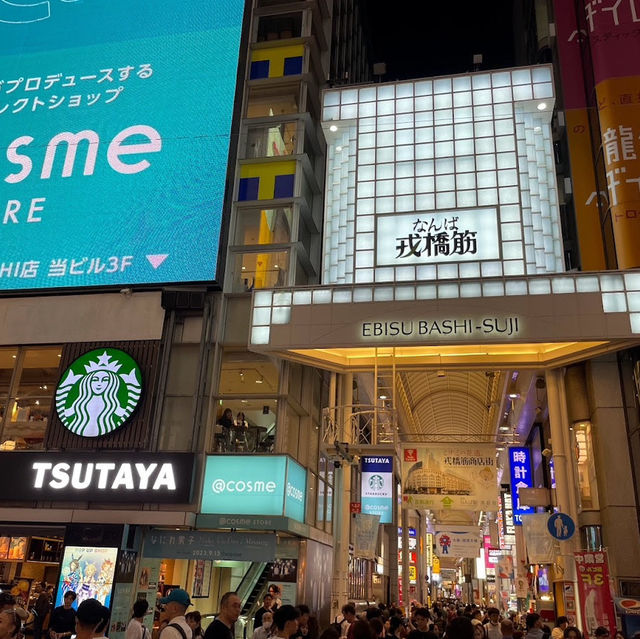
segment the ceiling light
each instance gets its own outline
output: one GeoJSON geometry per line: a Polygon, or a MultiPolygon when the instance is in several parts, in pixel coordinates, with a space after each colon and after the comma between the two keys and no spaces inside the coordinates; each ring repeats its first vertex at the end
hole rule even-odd
{"type": "Polygon", "coordinates": [[[255,381],[256,384],[262,384],[264,382],[264,378],[260,375],[255,381]]]}
{"type": "Polygon", "coordinates": [[[336,150],[337,152],[341,152],[342,150],[342,146],[336,146],[336,150]]]}
{"type": "Polygon", "coordinates": [[[503,451],[505,449],[504,446],[497,446],[496,449],[498,451],[503,451]]]}
{"type": "Polygon", "coordinates": [[[384,400],[388,399],[387,395],[383,394],[381,394],[380,396],[379,394],[379,399],[384,400]]]}
{"type": "Polygon", "coordinates": [[[539,126],[535,126],[537,127],[534,127],[534,132],[539,132],[543,129],[539,126]]]}
{"type": "Polygon", "coordinates": [[[503,425],[499,427],[499,430],[503,432],[508,432],[510,429],[508,425],[503,425]]]}
{"type": "Polygon", "coordinates": [[[331,125],[329,128],[330,131],[332,132],[336,132],[338,131],[338,127],[335,125],[331,125]]]}
{"type": "Polygon", "coordinates": [[[547,104],[544,102],[542,102],[537,105],[537,109],[541,111],[545,110],[547,108],[547,104]]]}
{"type": "Polygon", "coordinates": [[[520,398],[520,394],[517,392],[513,391],[508,394],[508,397],[513,400],[514,399],[518,399],[520,398]]]}

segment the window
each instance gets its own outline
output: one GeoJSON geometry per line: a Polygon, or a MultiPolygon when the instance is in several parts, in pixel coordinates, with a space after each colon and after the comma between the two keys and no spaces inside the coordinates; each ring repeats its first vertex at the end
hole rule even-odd
{"type": "Polygon", "coordinates": [[[273,452],[275,440],[278,400],[274,398],[249,398],[245,399],[219,399],[215,422],[212,448],[214,452],[220,453],[233,452],[247,452],[268,453],[273,452]],[[234,427],[230,427],[225,417],[226,411],[231,411],[230,415],[234,423],[234,427]]]}
{"type": "Polygon", "coordinates": [[[281,89],[276,93],[269,91],[255,91],[250,94],[247,105],[247,118],[270,117],[295,113],[299,113],[299,89],[296,87],[287,93],[283,93],[281,89]]]}
{"type": "Polygon", "coordinates": [[[249,253],[238,254],[235,256],[234,279],[232,286],[232,292],[236,293],[247,292],[255,289],[283,287],[288,285],[289,251],[279,251],[277,252],[249,253]]]}
{"type": "Polygon", "coordinates": [[[258,17],[258,26],[257,41],[260,42],[294,38],[300,37],[302,33],[302,13],[292,13],[288,14],[282,14],[258,17]]]}
{"type": "Polygon", "coordinates": [[[257,158],[290,155],[296,153],[297,129],[297,121],[259,127],[249,127],[247,134],[247,144],[244,157],[252,159],[257,158]]]}
{"type": "Polygon", "coordinates": [[[2,350],[0,356],[0,408],[2,412],[2,423],[1,448],[11,450],[19,448],[32,449],[42,447],[58,379],[61,354],[61,347],[32,348],[22,348],[2,350]]]}
{"type": "Polygon", "coordinates": [[[291,206],[282,208],[261,210],[257,209],[238,209],[236,230],[234,243],[238,245],[250,245],[283,244],[291,241],[291,233],[293,214],[291,206]]]}
{"type": "Polygon", "coordinates": [[[581,422],[573,425],[574,446],[577,463],[578,482],[581,506],[581,510],[596,510],[599,508],[595,470],[595,462],[594,458],[591,431],[591,423],[587,422],[581,422]]]}

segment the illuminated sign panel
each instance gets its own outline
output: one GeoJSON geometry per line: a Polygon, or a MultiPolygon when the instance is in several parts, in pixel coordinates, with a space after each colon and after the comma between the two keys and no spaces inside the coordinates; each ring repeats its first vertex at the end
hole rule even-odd
{"type": "Polygon", "coordinates": [[[431,264],[496,259],[500,259],[500,244],[498,228],[497,212],[495,208],[485,209],[465,209],[437,212],[385,215],[377,217],[377,243],[376,264],[381,265],[431,264]]]}
{"type": "Polygon", "coordinates": [[[99,456],[94,453],[68,453],[56,451],[55,453],[37,452],[3,452],[0,467],[0,485],[7,487],[0,497],[4,500],[47,500],[113,502],[186,503],[190,501],[194,468],[194,455],[189,453],[119,453],[101,450],[99,456]]]}
{"type": "Polygon", "coordinates": [[[361,509],[364,514],[379,515],[381,524],[392,523],[393,505],[392,501],[393,495],[393,456],[363,456],[361,463],[361,509]]]}
{"type": "Polygon", "coordinates": [[[55,1],[30,4],[0,3],[0,207],[5,245],[0,263],[0,289],[27,289],[211,280],[215,279],[244,4],[243,0],[173,2],[169,0],[131,3],[127,0],[93,0],[86,2],[55,1]]]}
{"type": "Polygon", "coordinates": [[[509,458],[512,504],[513,502],[513,521],[514,525],[522,525],[522,515],[532,514],[536,512],[534,507],[524,506],[520,506],[519,492],[521,488],[529,488],[533,487],[533,481],[531,465],[531,454],[529,448],[519,447],[510,447],[508,450],[509,458]]]}
{"type": "Polygon", "coordinates": [[[285,456],[218,456],[207,457],[202,498],[201,513],[208,514],[263,515],[283,515],[304,523],[306,503],[306,471],[302,466],[285,456]]]}
{"type": "Polygon", "coordinates": [[[526,275],[564,271],[564,264],[551,128],[554,99],[552,69],[549,65],[529,67],[367,86],[328,89],[323,96],[323,125],[328,145],[323,266],[323,284],[414,281],[526,275]]]}

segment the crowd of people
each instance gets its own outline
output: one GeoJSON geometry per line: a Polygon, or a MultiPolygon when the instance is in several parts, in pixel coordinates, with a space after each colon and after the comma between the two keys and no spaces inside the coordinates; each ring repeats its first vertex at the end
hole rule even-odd
{"type": "MultiPolygon", "coordinates": [[[[436,603],[430,607],[411,605],[411,614],[407,617],[401,608],[381,604],[367,608],[359,615],[353,602],[345,604],[340,615],[326,628],[321,628],[316,615],[304,604],[295,606],[282,603],[276,592],[268,591],[255,614],[251,639],[583,639],[582,631],[563,616],[558,617],[552,627],[544,622],[540,615],[532,612],[520,615],[513,611],[503,615],[496,607],[484,609],[474,605],[461,606],[455,603],[436,603]]],[[[168,596],[157,600],[163,611],[159,628],[153,635],[143,620],[150,610],[147,600],[139,600],[134,604],[131,618],[126,628],[125,639],[236,639],[235,624],[241,615],[242,603],[236,592],[227,592],[221,597],[218,616],[203,630],[201,613],[188,610],[192,603],[188,593],[181,589],[173,589],[168,596]]],[[[85,599],[74,610],[75,592],[65,592],[64,604],[51,611],[48,631],[49,639],[101,639],[109,628],[110,611],[96,599],[85,599]]],[[[0,593],[0,639],[23,639],[25,622],[30,615],[6,593],[0,593]]],[[[640,639],[640,633],[626,638],[619,632],[611,638],[609,629],[601,626],[591,633],[590,639],[640,639]]]]}

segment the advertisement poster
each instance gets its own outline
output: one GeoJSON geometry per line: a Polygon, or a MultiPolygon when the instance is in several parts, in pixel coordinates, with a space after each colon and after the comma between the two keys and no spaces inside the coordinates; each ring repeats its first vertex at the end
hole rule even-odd
{"type": "Polygon", "coordinates": [[[497,481],[495,446],[488,444],[416,445],[405,444],[403,448],[402,465],[402,481],[403,499],[402,504],[404,508],[435,508],[443,510],[490,510],[495,508],[497,481]]]}
{"type": "Polygon", "coordinates": [[[452,530],[440,531],[436,530],[435,535],[435,552],[439,557],[450,556],[454,557],[475,558],[480,556],[481,541],[477,532],[461,531],[452,530]]]}
{"type": "Polygon", "coordinates": [[[297,559],[289,558],[279,558],[267,565],[267,580],[290,583],[295,583],[297,580],[297,559]]]}
{"type": "Polygon", "coordinates": [[[640,599],[631,597],[615,597],[616,612],[620,617],[622,624],[622,631],[625,637],[632,637],[638,632],[640,632],[640,599]]]}
{"type": "Polygon", "coordinates": [[[380,521],[378,515],[358,514],[353,514],[352,517],[354,521],[354,554],[358,557],[370,559],[374,559],[376,555],[379,525],[380,521]]]}
{"type": "MultiPolygon", "coordinates": [[[[153,611],[155,609],[158,592],[158,585],[161,559],[151,559],[142,557],[140,571],[137,582],[137,588],[136,599],[146,599],[149,603],[149,609],[153,611]]],[[[151,634],[153,627],[154,614],[150,614],[145,617],[143,622],[145,626],[151,634]]]]}
{"type": "Polygon", "coordinates": [[[361,461],[361,512],[370,515],[378,515],[382,524],[392,523],[393,509],[393,456],[362,456],[361,461]]]}
{"type": "Polygon", "coordinates": [[[191,596],[194,598],[208,598],[209,594],[212,568],[212,562],[207,560],[195,560],[193,584],[191,591],[191,596]]]}
{"type": "Polygon", "coordinates": [[[127,625],[131,617],[132,595],[134,587],[134,583],[117,583],[114,588],[113,601],[111,611],[109,635],[109,639],[124,639],[127,625]]]}
{"type": "Polygon", "coordinates": [[[607,554],[603,551],[599,552],[587,552],[583,551],[574,553],[577,569],[578,585],[583,623],[583,631],[585,639],[594,639],[596,627],[602,626],[608,629],[611,636],[615,635],[616,629],[615,610],[610,588],[610,579],[607,554]]]}
{"type": "Polygon", "coordinates": [[[215,280],[244,8],[244,0],[213,2],[209,0],[134,2],[127,0],[92,0],[88,2],[68,1],[0,2],[0,76],[3,87],[0,103],[0,179],[3,185],[4,238],[1,289],[30,289],[215,280]]]}
{"type": "Polygon", "coordinates": [[[547,530],[548,513],[522,515],[522,521],[523,530],[529,562],[534,563],[549,564],[554,562],[557,555],[556,547],[556,543],[547,530]]]}
{"type": "Polygon", "coordinates": [[[98,599],[103,605],[110,607],[118,550],[117,548],[107,548],[72,546],[65,546],[60,577],[58,586],[55,607],[63,605],[64,594],[69,591],[75,592],[77,596],[72,607],[76,608],[85,599],[93,598],[98,599]]]}

